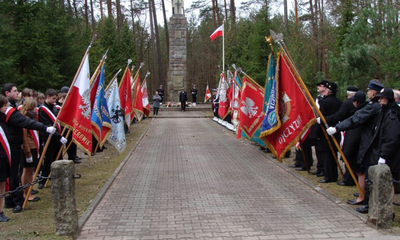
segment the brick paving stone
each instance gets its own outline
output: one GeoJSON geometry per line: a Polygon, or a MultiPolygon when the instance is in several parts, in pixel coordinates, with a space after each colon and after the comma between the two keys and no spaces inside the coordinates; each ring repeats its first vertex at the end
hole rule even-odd
{"type": "Polygon", "coordinates": [[[172,117],[176,113],[172,111],[164,114],[165,118],[153,118],[148,130],[115,178],[104,195],[83,226],[78,239],[175,239],[230,239],[305,239],[383,237],[380,232],[368,226],[358,217],[347,210],[340,201],[334,202],[319,192],[317,187],[311,187],[288,172],[273,160],[250,144],[247,140],[237,140],[235,134],[210,119],[202,118],[187,118],[198,113],[189,112],[179,113],[183,118],[172,117]]]}

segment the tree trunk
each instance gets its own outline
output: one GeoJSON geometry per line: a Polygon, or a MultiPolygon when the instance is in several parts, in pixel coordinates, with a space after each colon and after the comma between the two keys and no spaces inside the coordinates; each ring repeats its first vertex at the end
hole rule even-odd
{"type": "Polygon", "coordinates": [[[212,0],[212,14],[214,26],[215,29],[218,27],[216,21],[216,12],[215,1],[217,0],[212,0]]]}
{"type": "Polygon", "coordinates": [[[120,0],[116,0],[116,5],[117,21],[117,31],[119,36],[120,36],[122,27],[122,14],[120,0]]]}
{"type": "MultiPolygon", "coordinates": [[[[153,0],[149,0],[149,13],[150,19],[151,37],[151,44],[153,60],[152,68],[153,78],[155,79],[159,79],[155,76],[156,74],[156,70],[155,70],[157,65],[155,44],[154,33],[153,19],[156,17],[153,18],[153,10],[152,10],[154,6],[153,4],[153,0]]],[[[158,86],[158,81],[154,84],[157,84],[154,86],[158,86]]]]}
{"type": "Polygon", "coordinates": [[[157,84],[154,86],[159,86],[160,81],[161,82],[164,83],[163,78],[163,66],[162,62],[161,49],[159,35],[157,19],[156,11],[155,6],[155,1],[153,0],[151,0],[152,4],[153,4],[152,7],[154,22],[154,26],[156,41],[157,52],[158,68],[158,78],[156,78],[154,83],[157,84]]]}
{"type": "MultiPolygon", "coordinates": [[[[165,4],[164,0],[162,0],[162,5],[164,21],[164,25],[166,38],[167,57],[167,58],[169,62],[169,34],[167,18],[166,17],[165,4]]],[[[164,82],[160,82],[164,85],[166,84],[164,82]]],[[[156,87],[158,87],[157,85],[156,87]]]]}
{"type": "Polygon", "coordinates": [[[88,8],[88,4],[87,0],[85,0],[85,7],[84,5],[85,13],[85,20],[86,28],[89,28],[89,19],[88,8]]]}
{"type": "Polygon", "coordinates": [[[287,0],[284,0],[284,20],[286,32],[288,29],[288,11],[287,0]]]}
{"type": "Polygon", "coordinates": [[[132,27],[132,32],[134,37],[135,35],[135,28],[134,24],[135,26],[134,22],[135,24],[134,19],[134,11],[133,4],[133,0],[130,0],[131,11],[132,27]]]}
{"type": "Polygon", "coordinates": [[[236,15],[235,0],[230,0],[230,12],[231,24],[232,22],[231,26],[234,27],[235,25],[236,19],[236,15]]]}
{"type": "Polygon", "coordinates": [[[90,13],[91,11],[91,20],[92,30],[95,31],[95,24],[96,22],[94,17],[94,13],[93,2],[95,0],[90,0],[90,5],[91,9],[90,13]]]}
{"type": "Polygon", "coordinates": [[[112,10],[112,1],[111,0],[107,0],[108,15],[109,18],[112,18],[113,17],[112,10]]]}
{"type": "Polygon", "coordinates": [[[104,20],[103,9],[103,5],[102,4],[103,0],[99,0],[100,4],[100,11],[101,23],[103,27],[104,25],[104,20]]]}

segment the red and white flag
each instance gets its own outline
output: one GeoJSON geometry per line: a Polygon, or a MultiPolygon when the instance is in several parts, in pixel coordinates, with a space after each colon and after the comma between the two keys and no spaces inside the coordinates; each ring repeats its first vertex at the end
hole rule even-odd
{"type": "Polygon", "coordinates": [[[119,93],[120,101],[121,105],[121,109],[123,109],[125,114],[125,121],[129,129],[132,119],[133,108],[132,110],[132,97],[131,84],[131,80],[130,71],[128,67],[126,67],[125,72],[123,76],[122,82],[120,86],[119,93]]]}
{"type": "Polygon", "coordinates": [[[229,99],[227,93],[228,87],[228,83],[226,82],[224,73],[221,73],[219,87],[220,85],[219,92],[219,103],[218,114],[220,117],[220,118],[224,120],[226,116],[230,113],[229,104],[229,99]]]}
{"type": "Polygon", "coordinates": [[[208,84],[207,85],[205,94],[205,98],[204,103],[206,103],[211,97],[211,92],[210,92],[208,84]]]}
{"type": "Polygon", "coordinates": [[[91,153],[92,149],[91,105],[90,102],[90,88],[89,83],[90,79],[89,62],[89,54],[86,52],[81,67],[77,72],[75,81],[73,81],[73,85],[70,89],[69,93],[66,98],[66,100],[58,116],[57,120],[61,122],[64,126],[72,131],[72,139],[82,150],[89,154],[91,153]]]}
{"type": "Polygon", "coordinates": [[[210,38],[213,42],[217,37],[224,36],[224,24],[223,24],[215,30],[210,36],[210,38]]]}
{"type": "Polygon", "coordinates": [[[141,121],[143,118],[144,113],[143,108],[143,102],[141,88],[140,80],[139,75],[132,86],[133,93],[134,91],[133,98],[133,111],[138,121],[141,121]]]}
{"type": "Polygon", "coordinates": [[[145,78],[144,80],[141,87],[142,99],[142,101],[143,111],[147,118],[149,116],[150,112],[150,106],[148,96],[147,86],[147,82],[145,78]]]}

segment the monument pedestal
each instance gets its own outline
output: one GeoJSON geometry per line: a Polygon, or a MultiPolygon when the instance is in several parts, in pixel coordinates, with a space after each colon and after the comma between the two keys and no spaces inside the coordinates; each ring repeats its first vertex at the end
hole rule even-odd
{"type": "Polygon", "coordinates": [[[175,14],[170,18],[169,29],[169,42],[170,42],[169,59],[168,76],[167,83],[166,95],[167,101],[179,102],[179,93],[183,88],[188,92],[187,73],[187,20],[184,14],[175,14]]]}

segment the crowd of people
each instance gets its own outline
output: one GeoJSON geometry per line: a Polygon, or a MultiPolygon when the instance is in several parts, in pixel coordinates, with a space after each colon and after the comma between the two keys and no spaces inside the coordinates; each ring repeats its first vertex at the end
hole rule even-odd
{"type": "MultiPolygon", "coordinates": [[[[29,184],[33,179],[33,174],[36,168],[40,168],[42,177],[49,177],[51,163],[55,161],[61,147],[71,140],[62,136],[61,128],[58,123],[55,125],[56,118],[69,89],[68,87],[62,87],[59,92],[53,89],[49,89],[43,94],[31,89],[25,88],[19,93],[16,85],[12,83],[6,83],[2,86],[0,98],[0,195],[5,193],[7,179],[9,179],[8,188],[12,193],[4,198],[0,198],[0,222],[6,222],[10,219],[4,215],[3,208],[4,201],[4,208],[13,208],[13,213],[18,213],[22,211],[22,206],[28,194],[28,201],[33,202],[39,201],[41,197],[33,196],[40,192],[34,188],[29,195],[27,188],[22,191],[15,191],[19,186],[29,184]],[[45,154],[43,165],[38,166],[39,158],[45,144],[51,134],[49,145],[45,154]]],[[[77,155],[77,147],[73,142],[68,149],[68,159],[72,160],[76,163],[80,163],[80,159],[77,155]]],[[[46,179],[42,179],[39,183],[38,188],[43,189],[46,179]]]]}
{"type": "Polygon", "coordinates": [[[337,149],[331,138],[335,138],[339,143],[344,156],[347,160],[352,171],[356,174],[359,185],[363,193],[354,193],[355,199],[347,200],[349,205],[361,205],[355,210],[361,213],[368,213],[369,192],[365,184],[368,180],[368,168],[378,164],[388,164],[394,181],[400,179],[400,104],[400,91],[385,87],[376,78],[368,83],[367,94],[354,86],[347,87],[347,99],[344,103],[336,97],[337,87],[335,83],[325,80],[318,83],[317,88],[318,95],[315,100],[316,104],[324,118],[317,118],[317,123],[311,127],[310,132],[301,144],[301,148],[296,150],[295,164],[290,165],[298,171],[309,171],[314,162],[313,160],[312,147],[314,147],[317,162],[316,169],[312,174],[322,178],[317,182],[324,183],[336,182],[341,186],[348,186],[355,185],[347,167],[342,181],[338,181],[337,149]]]}

